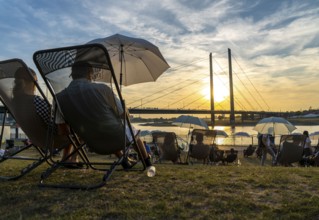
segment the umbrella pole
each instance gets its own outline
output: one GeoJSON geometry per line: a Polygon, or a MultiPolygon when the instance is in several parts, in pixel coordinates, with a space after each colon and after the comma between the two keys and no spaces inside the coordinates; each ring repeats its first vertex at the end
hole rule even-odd
{"type": "Polygon", "coordinates": [[[123,44],[121,44],[120,47],[120,64],[121,62],[120,67],[120,90],[121,92],[122,84],[122,78],[123,72],[122,74],[123,59],[124,54],[123,51],[123,44]]]}

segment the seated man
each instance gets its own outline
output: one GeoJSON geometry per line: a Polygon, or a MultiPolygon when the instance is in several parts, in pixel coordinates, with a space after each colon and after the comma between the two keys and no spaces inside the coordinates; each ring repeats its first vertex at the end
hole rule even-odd
{"type": "MultiPolygon", "coordinates": [[[[130,143],[133,139],[129,128],[126,124],[124,130],[122,118],[126,116],[126,112],[122,108],[110,87],[105,84],[92,82],[93,72],[92,66],[89,63],[79,62],[73,65],[71,75],[73,80],[66,89],[62,90],[57,96],[63,114],[70,124],[72,124],[74,130],[87,144],[90,149],[99,154],[115,154],[119,157],[123,154],[122,150],[125,143],[125,133],[126,135],[126,140],[130,143]]],[[[136,140],[138,149],[145,161],[147,167],[151,166],[150,158],[141,139],[137,137],[136,140]]],[[[132,165],[127,160],[123,160],[122,166],[126,169],[130,168],[132,165]]]]}
{"type": "Polygon", "coordinates": [[[196,133],[196,137],[195,138],[196,142],[192,147],[192,151],[190,152],[190,156],[197,159],[202,159],[203,161],[203,163],[207,163],[209,159],[210,147],[210,146],[204,143],[204,134],[200,133],[196,133]]]}

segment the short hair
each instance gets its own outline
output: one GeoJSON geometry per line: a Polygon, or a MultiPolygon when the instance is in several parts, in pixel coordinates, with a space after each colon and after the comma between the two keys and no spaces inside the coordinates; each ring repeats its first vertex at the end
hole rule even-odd
{"type": "Polygon", "coordinates": [[[77,62],[72,65],[72,70],[71,75],[73,79],[86,78],[88,75],[92,73],[93,69],[91,64],[87,62],[77,62]]]}

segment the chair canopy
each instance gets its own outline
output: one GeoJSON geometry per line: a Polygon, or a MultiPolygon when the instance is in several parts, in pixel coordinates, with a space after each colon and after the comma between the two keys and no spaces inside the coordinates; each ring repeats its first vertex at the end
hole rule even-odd
{"type": "Polygon", "coordinates": [[[38,51],[33,56],[34,61],[39,71],[50,90],[56,102],[62,113],[65,120],[71,127],[87,144],[95,152],[101,154],[111,154],[123,148],[125,144],[125,134],[124,125],[120,117],[119,109],[115,106],[115,93],[120,99],[122,108],[124,110],[122,97],[113,70],[108,53],[104,46],[99,44],[87,44],[77,46],[60,48],[38,51]],[[106,101],[100,102],[97,96],[103,96],[106,94],[97,94],[93,96],[84,92],[72,92],[67,89],[72,80],[71,75],[72,66],[77,62],[88,63],[93,67],[93,80],[95,85],[100,88],[107,85],[111,92],[108,92],[108,97],[106,101]],[[58,98],[62,91],[68,95],[63,98],[58,98]]]}
{"type": "Polygon", "coordinates": [[[282,135],[280,141],[279,147],[277,155],[277,163],[284,165],[288,165],[288,164],[300,161],[302,158],[304,145],[307,137],[304,135],[282,135]]]}
{"type": "Polygon", "coordinates": [[[36,112],[34,104],[34,99],[35,95],[41,97],[47,104],[49,107],[50,103],[46,98],[31,71],[23,61],[19,59],[12,59],[0,62],[0,97],[2,102],[13,116],[19,126],[33,143],[35,145],[39,147],[45,147],[47,139],[48,125],[36,112]],[[33,89],[35,89],[33,94],[33,89]]]}
{"type": "Polygon", "coordinates": [[[160,160],[169,160],[175,163],[176,162],[178,161],[180,154],[178,146],[177,138],[175,133],[173,132],[153,132],[152,135],[154,144],[156,144],[159,149],[160,153],[159,151],[160,160]]]}

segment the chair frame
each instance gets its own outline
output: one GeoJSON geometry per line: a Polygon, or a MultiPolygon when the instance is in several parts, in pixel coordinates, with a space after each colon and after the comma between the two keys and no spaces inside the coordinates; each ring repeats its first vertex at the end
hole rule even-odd
{"type": "MultiPolygon", "coordinates": [[[[0,163],[10,160],[33,161],[33,163],[28,164],[26,167],[22,168],[19,174],[8,176],[0,176],[1,181],[2,180],[16,180],[31,172],[33,170],[39,166],[43,163],[46,162],[50,165],[49,157],[50,159],[50,154],[39,147],[31,143],[29,144],[24,146],[11,154],[2,156],[0,159],[0,163]],[[31,148],[34,148],[39,154],[40,157],[35,157],[23,156],[25,155],[20,156],[22,152],[31,148]]],[[[5,113],[4,111],[1,133],[1,144],[2,142],[3,136],[6,116],[9,114],[13,116],[14,115],[10,113],[10,110],[3,99],[0,96],[0,100],[3,104],[5,108],[5,113]]],[[[8,60],[0,61],[0,65],[3,64],[12,63],[10,62],[15,62],[19,63],[22,67],[26,68],[27,72],[32,76],[23,60],[17,58],[13,58],[8,60]]],[[[41,95],[42,99],[43,98],[48,104],[49,102],[37,82],[34,82],[37,89],[41,95]]]]}
{"type": "MultiPolygon", "coordinates": [[[[81,143],[76,133],[72,130],[72,126],[70,126],[71,132],[70,138],[75,149],[72,153],[72,155],[79,152],[82,157],[83,163],[89,168],[96,170],[105,171],[102,180],[95,184],[89,185],[67,184],[50,184],[44,183],[50,175],[60,167],[62,166],[65,161],[57,161],[50,167],[41,175],[40,186],[47,187],[62,188],[77,189],[81,189],[85,190],[90,189],[95,189],[104,186],[110,178],[111,174],[115,171],[116,167],[120,165],[124,158],[128,157],[130,148],[129,146],[133,145],[137,145],[136,137],[134,135],[132,127],[130,121],[129,116],[126,112],[123,124],[127,123],[128,126],[133,139],[132,143],[126,143],[123,147],[124,155],[112,163],[95,163],[90,161],[83,148],[87,145],[85,143],[81,143]],[[101,165],[109,166],[110,167],[101,169],[94,166],[101,165]]],[[[109,65],[109,69],[118,95],[122,106],[125,110],[125,103],[122,96],[121,91],[116,78],[110,58],[107,50],[103,45],[94,43],[95,44],[90,44],[80,45],[65,47],[36,51],[33,55],[33,59],[36,66],[45,83],[55,102],[56,106],[54,109],[57,110],[59,103],[53,88],[50,83],[42,69],[40,64],[37,59],[40,54],[74,50],[81,49],[90,49],[94,48],[101,49],[104,54],[106,59],[104,62],[109,65]]],[[[135,170],[142,170],[142,171],[146,169],[146,164],[143,157],[138,158],[142,163],[143,166],[142,169],[132,169],[135,170]]],[[[141,153],[138,148],[138,155],[141,155],[141,153]]],[[[125,131],[124,133],[124,139],[126,142],[125,131]]],[[[54,119],[56,114],[54,113],[54,119]]],[[[69,63],[69,68],[71,65],[69,63]]]]}

